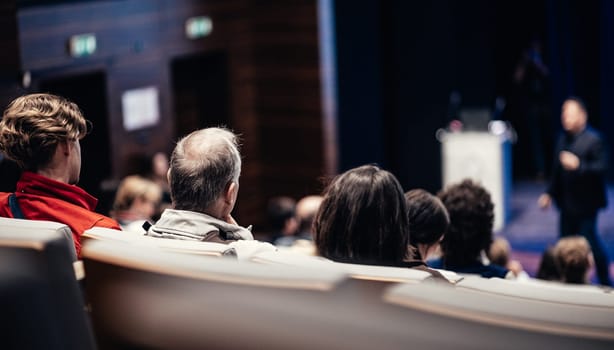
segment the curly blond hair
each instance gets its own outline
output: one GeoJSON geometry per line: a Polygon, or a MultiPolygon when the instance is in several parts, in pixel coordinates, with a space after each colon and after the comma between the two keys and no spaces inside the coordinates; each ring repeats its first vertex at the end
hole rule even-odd
{"type": "Polygon", "coordinates": [[[120,211],[128,211],[137,198],[141,198],[157,204],[159,203],[162,197],[162,190],[159,185],[152,181],[137,175],[132,175],[124,178],[119,185],[115,198],[113,206],[113,210],[117,212],[120,211]]]}
{"type": "Polygon", "coordinates": [[[583,284],[588,282],[588,277],[587,273],[593,264],[593,260],[592,253],[589,242],[583,236],[569,236],[560,239],[553,248],[553,254],[563,282],[568,283],[583,284]]]}
{"type": "Polygon", "coordinates": [[[87,134],[88,124],[77,105],[62,97],[49,94],[40,93],[22,96],[15,99],[7,107],[0,122],[0,151],[8,158],[16,162],[22,169],[35,171],[48,165],[52,158],[58,143],[64,141],[74,141],[82,138],[87,134]]]}

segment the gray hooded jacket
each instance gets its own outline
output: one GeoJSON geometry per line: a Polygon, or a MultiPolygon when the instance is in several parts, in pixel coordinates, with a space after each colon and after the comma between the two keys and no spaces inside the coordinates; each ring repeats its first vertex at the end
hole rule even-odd
{"type": "Polygon", "coordinates": [[[228,243],[239,240],[254,240],[252,233],[246,228],[228,223],[203,213],[183,210],[169,209],[165,209],[160,218],[156,223],[150,227],[146,235],[154,237],[187,240],[204,241],[222,243],[228,243]]]}

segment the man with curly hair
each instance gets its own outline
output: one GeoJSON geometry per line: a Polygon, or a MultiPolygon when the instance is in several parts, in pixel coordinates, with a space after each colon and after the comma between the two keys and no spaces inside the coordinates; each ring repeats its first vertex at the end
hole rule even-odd
{"type": "Polygon", "coordinates": [[[506,268],[488,263],[484,252],[489,248],[493,238],[492,231],[494,218],[493,205],[490,194],[481,186],[470,180],[466,180],[448,187],[438,194],[449,214],[450,224],[441,244],[442,258],[429,262],[429,266],[436,268],[441,268],[465,274],[477,274],[487,278],[495,277],[504,278],[513,278],[513,274],[506,268]]]}
{"type": "Polygon", "coordinates": [[[0,193],[0,217],[53,221],[67,224],[72,231],[76,253],[80,254],[80,238],[84,231],[95,226],[120,229],[118,223],[107,217],[94,212],[98,200],[76,185],[80,177],[81,157],[80,140],[87,134],[87,123],[77,105],[61,97],[48,94],[30,94],[18,98],[11,102],[4,112],[0,125],[0,151],[8,158],[17,163],[23,172],[17,184],[15,193],[0,193]]]}

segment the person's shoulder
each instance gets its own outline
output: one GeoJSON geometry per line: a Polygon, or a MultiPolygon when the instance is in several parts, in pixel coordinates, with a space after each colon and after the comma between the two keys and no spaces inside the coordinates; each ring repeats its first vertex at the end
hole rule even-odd
{"type": "Polygon", "coordinates": [[[502,278],[506,278],[507,275],[510,271],[507,269],[498,265],[492,264],[488,264],[490,265],[484,265],[484,266],[480,272],[480,273],[483,277],[490,278],[495,277],[502,278]]]}
{"type": "Polygon", "coordinates": [[[276,246],[284,246],[288,247],[293,245],[294,243],[298,238],[294,236],[283,236],[274,240],[273,244],[276,246]]]}
{"type": "Polygon", "coordinates": [[[113,229],[122,230],[122,229],[118,222],[115,220],[111,218],[104,215],[98,213],[94,213],[97,220],[96,220],[94,225],[92,226],[99,227],[109,228],[113,229]]]}
{"type": "Polygon", "coordinates": [[[134,220],[136,221],[126,222],[119,222],[121,229],[124,231],[136,233],[144,235],[146,232],[145,228],[143,227],[146,220],[134,220]]]}
{"type": "Polygon", "coordinates": [[[443,261],[441,258],[437,258],[437,259],[428,260],[427,262],[427,266],[436,269],[440,269],[444,268],[443,265],[443,261]]]}
{"type": "Polygon", "coordinates": [[[476,262],[468,265],[451,267],[448,266],[449,269],[458,273],[467,274],[476,274],[482,277],[487,278],[494,278],[492,277],[504,278],[508,274],[509,270],[503,267],[493,264],[489,264],[487,265],[480,262],[476,262]]]}
{"type": "Polygon", "coordinates": [[[13,193],[4,192],[0,192],[0,216],[4,216],[2,217],[8,216],[9,201],[8,197],[13,193]]]}
{"type": "Polygon", "coordinates": [[[91,211],[87,209],[76,206],[71,207],[75,215],[72,219],[66,218],[65,220],[67,224],[72,225],[76,227],[81,226],[81,230],[83,231],[93,227],[100,227],[114,229],[118,230],[122,230],[121,227],[117,221],[109,217],[99,213],[91,211]]]}
{"type": "Polygon", "coordinates": [[[583,134],[586,138],[590,140],[599,141],[603,140],[603,136],[601,132],[598,130],[590,126],[587,126],[583,134]]]}
{"type": "Polygon", "coordinates": [[[103,227],[121,230],[119,223],[115,220],[102,214],[65,201],[58,198],[47,198],[49,206],[48,209],[44,209],[40,208],[40,210],[47,211],[49,215],[55,217],[58,221],[63,222],[71,226],[80,228],[80,231],[88,229],[92,227],[103,227]]]}

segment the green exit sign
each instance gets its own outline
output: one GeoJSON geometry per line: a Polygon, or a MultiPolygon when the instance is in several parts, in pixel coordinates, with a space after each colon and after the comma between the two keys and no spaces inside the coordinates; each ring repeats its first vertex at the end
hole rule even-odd
{"type": "Polygon", "coordinates": [[[212,20],[206,16],[199,16],[197,17],[193,17],[188,19],[185,24],[185,28],[186,36],[190,39],[195,39],[204,37],[210,34],[213,28],[212,20]]]}
{"type": "Polygon", "coordinates": [[[93,54],[96,50],[97,45],[96,38],[94,34],[81,34],[70,37],[69,42],[69,52],[72,57],[80,57],[89,56],[93,54]]]}

